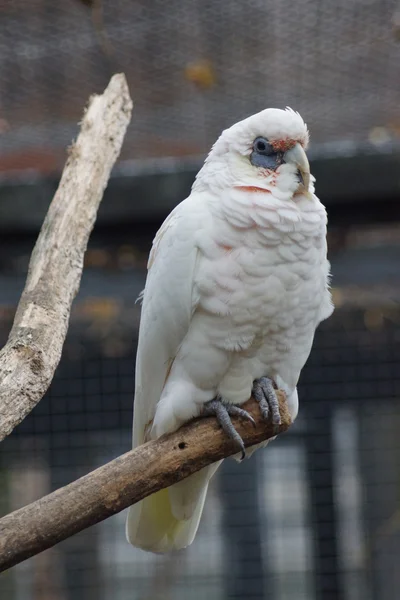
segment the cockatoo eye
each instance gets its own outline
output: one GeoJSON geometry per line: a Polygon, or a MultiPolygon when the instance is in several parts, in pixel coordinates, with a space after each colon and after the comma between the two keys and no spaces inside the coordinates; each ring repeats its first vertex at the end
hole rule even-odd
{"type": "Polygon", "coordinates": [[[253,141],[253,150],[250,156],[250,161],[253,166],[274,170],[282,163],[282,159],[283,153],[276,151],[266,138],[258,137],[253,141]]]}
{"type": "Polygon", "coordinates": [[[269,144],[268,140],[262,137],[259,137],[254,140],[253,145],[253,151],[263,155],[270,155],[274,153],[276,153],[275,152],[271,144],[269,144]]]}

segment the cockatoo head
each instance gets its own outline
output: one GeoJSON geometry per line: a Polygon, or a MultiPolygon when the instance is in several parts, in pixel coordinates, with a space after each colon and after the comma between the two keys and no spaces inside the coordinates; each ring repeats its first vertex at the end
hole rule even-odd
{"type": "Polygon", "coordinates": [[[200,181],[213,183],[219,187],[233,186],[233,187],[274,191],[278,190],[284,195],[290,197],[297,193],[308,192],[310,184],[310,172],[308,160],[305,152],[309,138],[307,127],[299,114],[289,108],[283,110],[270,108],[249,117],[225,130],[214,145],[199,175],[200,181]]]}

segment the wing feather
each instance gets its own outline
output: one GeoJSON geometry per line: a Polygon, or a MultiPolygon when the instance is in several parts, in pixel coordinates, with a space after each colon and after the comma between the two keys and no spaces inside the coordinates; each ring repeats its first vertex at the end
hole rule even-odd
{"type": "Polygon", "coordinates": [[[207,208],[197,193],[189,197],[175,208],[164,222],[155,237],[148,261],[148,274],[143,299],[136,364],[133,434],[133,442],[134,448],[146,441],[146,434],[154,417],[157,404],[170,369],[179,347],[188,330],[191,318],[197,303],[193,290],[193,280],[198,250],[195,243],[195,236],[207,216],[207,208]]]}

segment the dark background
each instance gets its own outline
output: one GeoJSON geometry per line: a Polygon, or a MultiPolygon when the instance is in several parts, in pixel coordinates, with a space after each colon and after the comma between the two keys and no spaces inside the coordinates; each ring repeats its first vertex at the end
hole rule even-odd
{"type": "Polygon", "coordinates": [[[288,433],[241,465],[228,460],[214,478],[197,539],[189,549],[166,557],[148,555],[126,544],[123,513],[0,575],[0,598],[7,600],[152,600],[161,599],[392,600],[400,594],[400,271],[400,112],[399,108],[400,10],[393,0],[300,0],[288,4],[271,0],[99,1],[0,0],[0,340],[5,343],[26,275],[30,254],[88,97],[103,90],[114,71],[126,72],[135,107],[120,161],[113,172],[88,249],[81,288],[73,308],[70,329],[57,375],[46,397],[0,447],[0,508],[2,515],[45,494],[130,449],[136,340],[141,307],[134,303],[144,284],[147,255],[155,232],[171,208],[185,197],[207,150],[224,127],[270,105],[297,109],[309,124],[312,142],[309,154],[318,193],[329,212],[329,244],[336,312],[317,332],[313,351],[300,379],[300,417],[288,433]]]}

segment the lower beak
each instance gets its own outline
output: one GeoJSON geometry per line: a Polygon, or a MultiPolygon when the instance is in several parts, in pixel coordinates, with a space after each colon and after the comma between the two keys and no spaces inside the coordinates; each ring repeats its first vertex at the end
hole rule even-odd
{"type": "Polygon", "coordinates": [[[307,192],[309,188],[310,178],[310,169],[308,160],[305,152],[302,146],[298,142],[294,147],[284,153],[283,159],[285,163],[294,164],[297,168],[299,172],[300,181],[300,185],[305,188],[307,192]]]}

